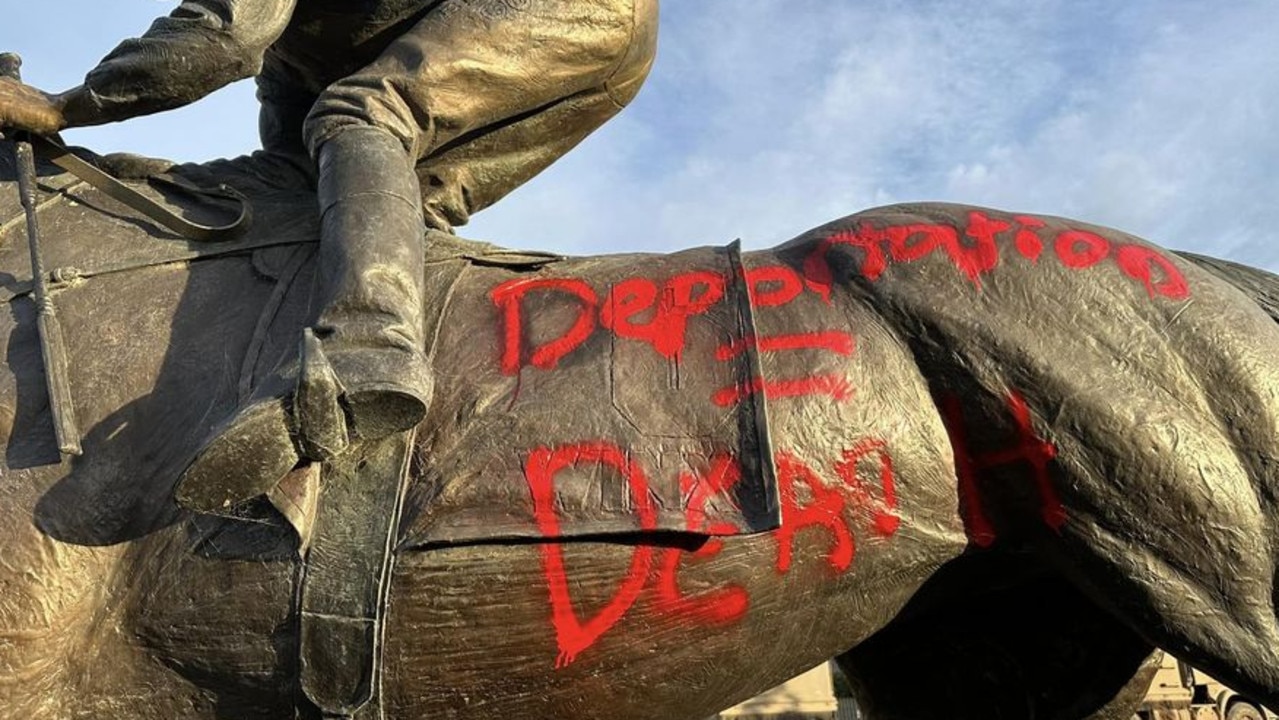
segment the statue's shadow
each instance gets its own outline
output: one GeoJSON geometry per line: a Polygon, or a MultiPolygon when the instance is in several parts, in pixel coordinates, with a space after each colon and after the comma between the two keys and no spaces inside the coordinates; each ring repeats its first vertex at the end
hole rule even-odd
{"type": "MultiPolygon", "coordinates": [[[[55,444],[34,302],[27,296],[10,302],[13,327],[5,358],[17,384],[12,426],[5,459],[8,468],[48,472],[55,463],[62,474],[37,501],[34,521],[41,531],[58,541],[78,545],[101,546],[139,540],[185,517],[172,498],[177,479],[215,427],[233,413],[258,375],[288,351],[307,314],[311,276],[309,263],[295,276],[291,291],[281,299],[270,259],[290,255],[297,248],[289,247],[270,253],[243,253],[189,262],[176,262],[95,277],[55,292],[54,299],[66,344],[84,455],[61,460],[55,444]]],[[[85,242],[58,234],[61,213],[117,213],[110,201],[78,202],[42,209],[44,243],[85,242]]],[[[253,163],[219,165],[216,181],[236,180],[247,197],[282,190],[252,172],[253,163]]],[[[132,242],[175,243],[169,231],[131,220],[110,226],[132,242]]],[[[226,536],[204,521],[187,524],[188,531],[226,536]]],[[[191,547],[212,551],[229,544],[193,539],[191,547]]],[[[213,182],[209,169],[189,168],[193,181],[213,182]]],[[[262,517],[247,517],[259,539],[249,544],[260,548],[262,517]]],[[[304,178],[284,189],[296,194],[304,178]]]]}

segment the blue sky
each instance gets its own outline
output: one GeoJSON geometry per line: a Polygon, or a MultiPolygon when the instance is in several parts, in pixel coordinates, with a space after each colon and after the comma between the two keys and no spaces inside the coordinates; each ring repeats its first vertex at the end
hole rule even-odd
{"type": "MultiPolygon", "coordinates": [[[[1272,238],[1279,193],[1279,0],[1120,0],[665,0],[658,62],[645,89],[630,108],[560,163],[476,219],[461,234],[511,245],[579,253],[674,249],[741,238],[753,248],[779,243],[817,224],[876,205],[899,201],[947,200],[1076,217],[1137,233],[1154,241],[1279,270],[1279,243],[1272,238]]],[[[35,0],[11,3],[0,20],[0,47],[22,53],[26,80],[52,90],[73,85],[112,46],[176,4],[152,0],[35,0]]],[[[68,140],[104,152],[118,149],[188,160],[239,154],[256,146],[256,116],[251,83],[239,83],[185,110],[114,126],[69,133],[68,140]]]]}

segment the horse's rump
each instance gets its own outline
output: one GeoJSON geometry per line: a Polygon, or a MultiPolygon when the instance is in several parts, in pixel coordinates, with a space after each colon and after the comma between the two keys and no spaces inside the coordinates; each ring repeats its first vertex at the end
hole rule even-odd
{"type": "Polygon", "coordinates": [[[1274,391],[1274,359],[1279,352],[1279,329],[1272,317],[1274,284],[1265,273],[1206,269],[1122,232],[1058,218],[1017,215],[964,206],[916,205],[872,210],[818,229],[788,248],[810,268],[809,276],[839,292],[865,296],[910,346],[951,434],[961,509],[969,536],[979,546],[1029,547],[1150,640],[1194,658],[1211,672],[1265,698],[1279,685],[1279,632],[1274,617],[1275,500],[1279,487],[1272,459],[1279,450],[1279,410],[1274,391]]]}

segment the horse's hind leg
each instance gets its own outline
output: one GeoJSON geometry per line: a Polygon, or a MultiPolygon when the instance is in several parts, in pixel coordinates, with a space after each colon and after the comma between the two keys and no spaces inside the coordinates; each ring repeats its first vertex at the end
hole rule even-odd
{"type": "Polygon", "coordinates": [[[1279,627],[1275,613],[1275,571],[1273,491],[1255,489],[1253,482],[1266,482],[1236,464],[1232,452],[1195,447],[1189,432],[1182,432],[1175,465],[1166,462],[1158,474],[1129,477],[1113,471],[1103,478],[1080,475],[1062,484],[1071,515],[1060,536],[1049,535],[1038,545],[1058,568],[1088,594],[1153,643],[1209,673],[1235,689],[1261,699],[1270,707],[1279,711],[1279,627]]]}
{"type": "Polygon", "coordinates": [[[926,584],[898,617],[874,636],[838,658],[870,720],[900,720],[941,717],[982,718],[988,720],[1130,720],[1153,677],[1150,644],[1092,603],[1060,577],[1042,575],[1022,562],[989,554],[966,556],[951,563],[926,584]]]}
{"type": "Polygon", "coordinates": [[[1237,690],[1259,698],[1273,710],[1279,711],[1279,628],[1275,621],[1270,573],[1259,573],[1255,567],[1226,561],[1219,549],[1203,543],[1207,540],[1189,538],[1183,552],[1190,554],[1203,553],[1203,559],[1214,561],[1186,569],[1176,567],[1176,559],[1162,560],[1146,549],[1127,548],[1119,539],[1109,538],[1100,555],[1082,560],[1076,552],[1065,558],[1082,588],[1159,646],[1199,667],[1237,690]]]}

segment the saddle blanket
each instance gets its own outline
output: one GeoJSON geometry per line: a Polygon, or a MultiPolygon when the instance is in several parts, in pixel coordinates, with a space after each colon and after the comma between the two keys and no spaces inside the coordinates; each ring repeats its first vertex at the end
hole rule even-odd
{"type": "MultiPolygon", "coordinates": [[[[518,538],[577,537],[653,532],[725,535],[773,530],[781,520],[764,394],[749,387],[759,373],[751,311],[737,248],[703,248],[670,255],[565,259],[550,254],[516,252],[434,231],[428,238],[426,317],[438,387],[430,415],[420,429],[401,542],[410,546],[518,538]]],[[[197,184],[228,183],[252,199],[253,221],[244,236],[227,243],[195,243],[183,240],[115,205],[95,189],[58,174],[41,177],[45,263],[56,284],[55,301],[71,311],[123,292],[138,270],[197,266],[225,296],[182,303],[182,312],[218,328],[227,357],[210,353],[210,379],[238,368],[227,398],[223,383],[179,382],[192,396],[136,423],[186,428],[179,443],[172,432],[154,433],[166,443],[162,466],[137,471],[174,477],[189,460],[193,443],[252,393],[252,387],[293,355],[311,310],[317,226],[314,195],[305,187],[274,186],[249,162],[190,169],[197,184]],[[198,418],[174,420],[182,407],[207,408],[198,418]]],[[[0,229],[12,241],[0,244],[0,297],[7,300],[30,292],[30,266],[18,219],[0,229]]],[[[133,181],[132,186],[186,215],[196,210],[133,181]]],[[[17,219],[20,208],[4,207],[17,219]]]]}

